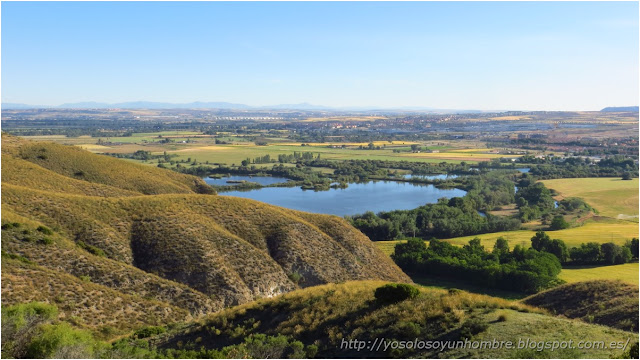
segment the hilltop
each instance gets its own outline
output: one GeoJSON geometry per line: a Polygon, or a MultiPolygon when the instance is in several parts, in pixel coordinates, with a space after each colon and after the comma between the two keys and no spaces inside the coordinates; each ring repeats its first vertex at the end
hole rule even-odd
{"type": "Polygon", "coordinates": [[[114,314],[113,325],[119,333],[142,325],[194,318],[223,308],[320,284],[369,279],[405,282],[412,282],[392,261],[373,246],[369,239],[341,218],[289,210],[249,200],[216,195],[200,178],[93,154],[74,147],[42,142],[33,142],[2,135],[2,245],[3,257],[2,282],[3,304],[39,301],[61,304],[62,316],[78,318],[78,322],[93,328],[99,324],[96,320],[114,314]],[[115,307],[105,305],[115,298],[120,300],[115,307]]]}
{"type": "Polygon", "coordinates": [[[638,112],[640,107],[636,106],[626,106],[624,107],[606,107],[599,111],[604,112],[638,112]]]}
{"type": "Polygon", "coordinates": [[[180,193],[215,193],[201,178],[118,160],[107,156],[96,156],[80,148],[48,142],[34,142],[3,134],[2,139],[2,184],[13,184],[41,190],[96,196],[123,196],[180,193]]]}

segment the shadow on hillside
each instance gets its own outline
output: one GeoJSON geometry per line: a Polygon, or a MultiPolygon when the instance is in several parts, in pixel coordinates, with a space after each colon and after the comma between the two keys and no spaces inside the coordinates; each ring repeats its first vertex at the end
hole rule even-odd
{"type": "Polygon", "coordinates": [[[528,296],[530,294],[496,289],[490,289],[459,281],[433,276],[427,277],[409,274],[411,278],[416,284],[427,287],[443,289],[450,289],[454,288],[474,293],[486,295],[503,298],[509,300],[519,300],[528,296]]]}

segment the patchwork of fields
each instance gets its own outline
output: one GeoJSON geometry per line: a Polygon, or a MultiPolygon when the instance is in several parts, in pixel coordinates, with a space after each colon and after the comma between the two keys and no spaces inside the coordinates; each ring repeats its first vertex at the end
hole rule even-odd
{"type": "Polygon", "coordinates": [[[457,163],[464,161],[471,164],[503,157],[517,157],[521,155],[501,154],[496,149],[486,148],[485,143],[458,141],[454,143],[446,141],[419,143],[408,141],[374,141],[373,145],[382,149],[367,149],[368,143],[342,142],[309,143],[291,142],[291,139],[275,137],[259,133],[243,136],[230,135],[217,139],[228,142],[228,144],[215,144],[215,137],[191,131],[165,131],[156,133],[136,133],[126,137],[108,137],[101,139],[84,136],[69,138],[57,135],[49,136],[31,136],[26,138],[33,140],[50,141],[79,146],[90,151],[98,153],[132,153],[138,150],[143,150],[158,154],[166,153],[177,155],[176,160],[196,159],[200,162],[220,163],[228,165],[239,164],[244,159],[267,155],[276,158],[281,154],[291,154],[295,152],[312,152],[316,155],[320,154],[321,158],[339,160],[389,160],[436,163],[443,162],[457,163]],[[427,147],[431,152],[409,152],[410,146],[416,144],[427,147]],[[262,137],[270,143],[265,146],[258,146],[248,139],[262,137]],[[171,139],[168,144],[159,143],[165,139],[171,139]],[[400,149],[404,152],[393,152],[400,149]],[[366,148],[358,149],[359,145],[366,148]]]}

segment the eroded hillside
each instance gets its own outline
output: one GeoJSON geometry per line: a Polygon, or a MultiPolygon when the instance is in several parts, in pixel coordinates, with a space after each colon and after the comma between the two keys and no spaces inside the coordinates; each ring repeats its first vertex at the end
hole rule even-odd
{"type": "Polygon", "coordinates": [[[24,259],[8,261],[3,267],[3,304],[35,300],[53,302],[57,291],[41,291],[30,294],[16,291],[27,279],[26,270],[38,273],[44,287],[99,285],[119,293],[123,299],[135,296],[160,302],[194,316],[198,316],[221,308],[283,293],[302,287],[353,280],[376,279],[403,282],[411,281],[391,260],[374,247],[368,239],[342,219],[336,217],[298,212],[244,199],[213,195],[208,186],[199,178],[92,154],[77,148],[47,143],[34,143],[2,135],[2,249],[5,256],[24,259]],[[74,285],[68,279],[81,279],[74,285]]]}

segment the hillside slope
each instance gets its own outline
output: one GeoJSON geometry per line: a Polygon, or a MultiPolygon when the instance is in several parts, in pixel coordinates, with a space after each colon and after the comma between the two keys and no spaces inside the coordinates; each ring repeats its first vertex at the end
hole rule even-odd
{"type": "MultiPolygon", "coordinates": [[[[341,284],[330,284],[300,290],[271,299],[264,299],[225,310],[200,321],[151,339],[149,343],[161,350],[176,349],[192,349],[197,352],[203,349],[220,349],[226,346],[242,343],[246,338],[262,334],[273,336],[280,334],[301,342],[306,346],[316,345],[318,358],[384,358],[388,357],[425,358],[441,357],[448,358],[605,358],[622,355],[623,350],[599,349],[557,349],[553,352],[548,350],[491,348],[479,349],[420,349],[396,349],[372,346],[377,339],[409,341],[420,340],[456,341],[464,339],[510,341],[517,345],[518,339],[529,339],[533,341],[596,339],[606,341],[637,342],[637,334],[547,315],[544,311],[525,305],[491,297],[464,292],[421,288],[419,297],[388,305],[382,305],[374,301],[374,290],[385,283],[380,281],[360,281],[341,284]],[[350,339],[362,341],[367,347],[359,351],[346,345],[350,339]]],[[[287,357],[286,353],[274,353],[274,357],[287,357]]],[[[256,349],[249,348],[250,357],[256,349]]],[[[266,356],[262,353],[252,355],[266,356]]]]}
{"type": "Polygon", "coordinates": [[[639,301],[638,292],[638,286],[628,284],[620,281],[596,280],[563,285],[531,296],[522,300],[526,304],[546,309],[552,313],[593,323],[605,325],[624,330],[638,331],[638,305],[639,301]]]}
{"type": "MultiPolygon", "coordinates": [[[[55,281],[72,286],[69,276],[117,291],[118,297],[137,296],[160,301],[194,316],[199,316],[222,308],[284,293],[303,287],[353,280],[377,279],[401,282],[412,282],[391,260],[376,249],[367,237],[339,217],[298,212],[245,199],[196,193],[207,192],[201,179],[161,169],[141,166],[71,147],[46,143],[34,143],[2,135],[2,250],[8,256],[29,260],[48,280],[43,286],[50,288],[55,281]]],[[[24,273],[15,261],[3,268],[3,284],[7,280],[8,288],[3,288],[3,304],[10,304],[30,300],[52,302],[51,292],[41,291],[29,297],[13,292],[26,278],[20,275],[5,279],[5,271],[24,273]]]]}
{"type": "Polygon", "coordinates": [[[161,169],[128,162],[105,156],[98,156],[76,147],[47,142],[34,142],[4,134],[2,134],[2,151],[3,169],[2,184],[8,183],[39,188],[40,183],[46,189],[68,193],[75,193],[88,195],[119,196],[131,195],[132,193],[145,194],[184,193],[213,193],[212,189],[200,178],[161,169]],[[120,189],[119,193],[112,188],[120,189]],[[69,190],[77,186],[77,190],[69,190]],[[100,190],[107,193],[99,194],[100,190]],[[38,173],[39,168],[42,172],[38,173]]]}

